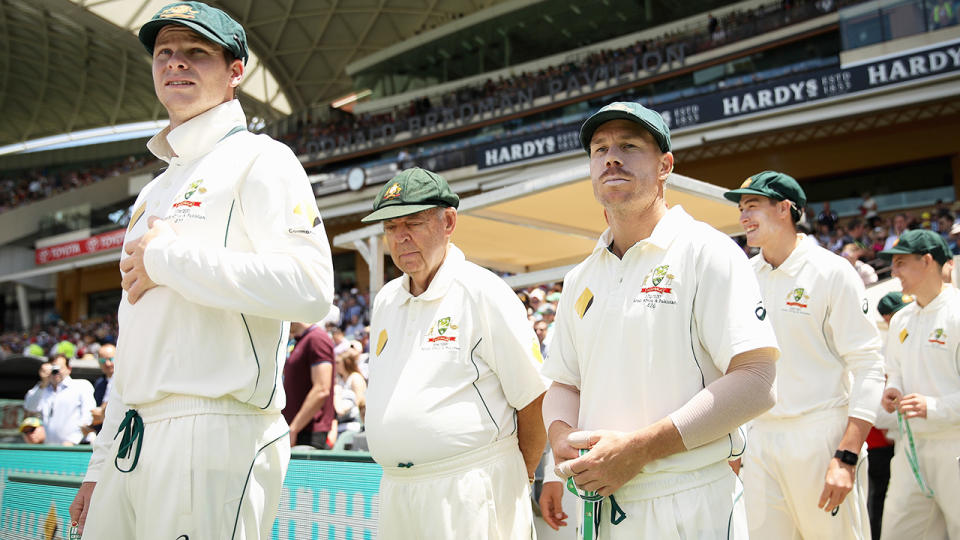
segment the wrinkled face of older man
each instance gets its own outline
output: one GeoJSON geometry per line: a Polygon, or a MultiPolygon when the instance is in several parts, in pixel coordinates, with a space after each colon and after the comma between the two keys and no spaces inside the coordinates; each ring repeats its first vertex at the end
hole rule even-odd
{"type": "Polygon", "coordinates": [[[452,208],[432,208],[417,213],[384,221],[384,235],[392,260],[397,267],[419,284],[428,283],[444,261],[447,245],[455,227],[456,219],[456,210],[452,208]]]}

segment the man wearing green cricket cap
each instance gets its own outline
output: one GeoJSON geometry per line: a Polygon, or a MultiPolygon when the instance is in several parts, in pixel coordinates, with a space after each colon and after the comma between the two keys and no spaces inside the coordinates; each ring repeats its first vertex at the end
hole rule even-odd
{"type": "Polygon", "coordinates": [[[456,227],[459,199],[442,176],[418,167],[402,171],[382,187],[365,222],[381,222],[392,260],[404,275],[388,283],[376,295],[372,311],[369,383],[365,421],[370,454],[382,467],[378,538],[403,540],[413,538],[531,538],[533,528],[527,478],[532,479],[545,443],[540,408],[544,386],[538,373],[542,361],[537,340],[520,301],[506,283],[491,272],[465,260],[464,254],[450,241],[456,227]]]}
{"type": "Polygon", "coordinates": [[[753,422],[744,461],[744,491],[750,535],[759,538],[827,538],[859,540],[870,537],[866,498],[866,467],[856,466],[867,455],[864,442],[875,419],[884,380],[880,338],[875,324],[867,317],[868,305],[862,279],[847,260],[817,245],[813,239],[796,230],[807,198],[797,180],[782,172],[764,171],[748,178],[739,188],[725,193],[726,198],[738,204],[748,246],[762,249],[751,261],[782,353],[777,370],[777,405],[753,422]]]}
{"type": "Polygon", "coordinates": [[[941,279],[941,267],[953,257],[943,237],[931,230],[909,230],[902,234],[895,246],[879,253],[880,257],[892,261],[892,274],[900,279],[904,292],[916,299],[892,316],[887,338],[886,355],[888,378],[882,402],[885,411],[897,413],[901,428],[900,450],[896,452],[891,463],[890,481],[883,513],[882,539],[910,538],[922,531],[925,538],[960,538],[960,515],[957,511],[957,503],[960,499],[960,479],[956,471],[960,454],[960,291],[941,279]]]}
{"type": "MultiPolygon", "coordinates": [[[[636,103],[619,102],[606,105],[583,123],[579,139],[589,156],[591,184],[609,224],[590,256],[566,275],[544,374],[553,381],[544,400],[544,419],[559,474],[584,498],[582,538],[624,539],[677,537],[714,539],[745,536],[746,526],[738,479],[727,462],[744,447],[739,426],[772,406],[777,344],[764,311],[759,288],[743,253],[729,237],[690,216],[679,205],[668,209],[663,192],[673,166],[670,133],[660,115],[636,103]],[[578,491],[597,491],[598,502],[589,495],[578,491]],[[661,509],[684,509],[681,516],[661,509]]],[[[548,525],[561,526],[560,482],[545,483],[541,506],[548,525]]]]}
{"type": "Polygon", "coordinates": [[[114,368],[113,391],[83,484],[70,508],[71,519],[84,538],[197,539],[270,537],[290,453],[289,429],[280,412],[285,402],[281,375],[289,321],[318,321],[327,313],[332,300],[332,268],[329,247],[309,181],[297,158],[283,143],[246,131],[246,118],[234,94],[242,80],[248,52],[244,29],[226,13],[199,2],[178,2],[163,7],[141,28],[139,39],[151,55],[155,91],[171,122],[147,143],[149,150],[170,166],[142,190],[133,206],[120,264],[123,294],[119,309],[120,330],[116,354],[125,360],[114,368]]]}

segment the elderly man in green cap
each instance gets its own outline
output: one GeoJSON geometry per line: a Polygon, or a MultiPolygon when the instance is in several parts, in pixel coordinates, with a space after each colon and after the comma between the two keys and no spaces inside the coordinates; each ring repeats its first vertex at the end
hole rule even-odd
{"type": "Polygon", "coordinates": [[[450,539],[529,538],[534,534],[527,479],[532,479],[545,443],[540,408],[544,386],[538,372],[542,361],[537,340],[520,301],[506,283],[491,272],[465,260],[463,252],[450,242],[456,226],[459,199],[442,176],[419,168],[406,169],[385,184],[363,222],[382,222],[390,257],[404,275],[386,284],[376,295],[372,310],[369,384],[365,422],[370,453],[382,468],[378,538],[403,540],[413,538],[450,539]]]}
{"type": "MultiPolygon", "coordinates": [[[[544,402],[544,419],[559,474],[585,498],[581,532],[585,538],[624,539],[681,537],[707,539],[740,537],[746,530],[738,480],[727,462],[744,449],[739,426],[771,406],[777,347],[756,283],[743,252],[728,236],[693,218],[678,206],[667,208],[664,192],[674,164],[669,131],[660,115],[636,103],[617,102],[603,107],[583,123],[579,138],[589,158],[594,195],[603,208],[609,225],[589,257],[566,275],[544,375],[553,380],[544,402]]],[[[549,524],[562,516],[557,493],[553,503],[540,503],[549,524]]],[[[543,488],[556,492],[556,481],[543,488]]]]}
{"type": "Polygon", "coordinates": [[[946,241],[938,234],[929,230],[911,230],[903,233],[894,247],[880,252],[879,257],[892,261],[892,274],[900,279],[904,293],[912,295],[915,300],[901,309],[892,317],[887,337],[886,358],[888,377],[882,403],[885,410],[897,413],[901,429],[899,448],[891,463],[890,481],[883,513],[882,539],[911,538],[922,531],[924,538],[960,538],[960,515],[957,511],[957,503],[960,499],[960,478],[956,472],[960,451],[960,291],[941,280],[941,267],[953,257],[946,241]]]}
{"type": "Polygon", "coordinates": [[[876,418],[884,380],[880,338],[876,326],[867,316],[868,305],[863,282],[854,268],[843,258],[817,245],[813,238],[797,232],[796,228],[807,198],[796,179],[777,171],[764,171],[748,178],[739,188],[725,193],[726,198],[738,204],[748,246],[761,248],[751,262],[763,292],[764,302],[782,351],[777,370],[777,405],[753,422],[744,462],[744,488],[750,536],[760,538],[824,538],[862,540],[870,537],[866,498],[866,467],[857,466],[867,455],[864,442],[876,418]]]}
{"type": "Polygon", "coordinates": [[[310,184],[297,158],[283,143],[246,131],[246,118],[234,94],[242,80],[248,55],[244,29],[226,13],[199,2],[180,2],[165,6],[143,25],[138,36],[152,58],[154,89],[171,123],[148,142],[148,149],[170,166],[139,193],[128,226],[120,265],[123,293],[119,309],[118,356],[125,360],[115,367],[113,395],[83,483],[69,513],[85,539],[265,538],[270,535],[289,458],[288,426],[280,413],[285,401],[281,378],[289,321],[320,321],[332,301],[332,268],[329,247],[310,184]]]}

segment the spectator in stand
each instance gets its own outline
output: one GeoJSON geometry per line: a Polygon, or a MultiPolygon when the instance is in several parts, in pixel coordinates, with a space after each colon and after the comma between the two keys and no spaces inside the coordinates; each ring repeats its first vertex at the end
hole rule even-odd
{"type": "Polygon", "coordinates": [[[25,417],[19,426],[19,431],[21,434],[24,442],[28,444],[44,444],[46,439],[44,426],[40,418],[34,417],[25,417]]]}
{"type": "Polygon", "coordinates": [[[327,440],[335,415],[332,396],[334,381],[334,344],[330,336],[318,325],[291,321],[290,334],[295,338],[296,343],[285,364],[283,378],[287,401],[282,413],[290,427],[290,446],[305,445],[320,449],[328,449],[327,440]]]}
{"type": "Polygon", "coordinates": [[[547,322],[543,320],[539,320],[534,323],[533,327],[539,343],[541,357],[544,358],[547,356],[547,344],[545,340],[548,332],[548,326],[547,322]]]}
{"type": "Polygon", "coordinates": [[[112,378],[114,370],[114,361],[116,353],[116,347],[112,344],[105,344],[100,346],[97,352],[97,359],[103,375],[96,380],[94,384],[94,398],[97,406],[93,409],[92,414],[93,419],[91,423],[97,433],[100,431],[104,417],[104,413],[112,384],[112,378]]]}
{"type": "Polygon", "coordinates": [[[361,355],[358,342],[353,342],[348,348],[336,357],[336,392],[335,406],[337,413],[337,431],[338,435],[346,431],[360,432],[366,408],[366,381],[359,369],[358,364],[361,355]]]}
{"type": "Polygon", "coordinates": [[[837,214],[831,210],[829,201],[824,201],[822,210],[817,216],[817,224],[820,226],[827,226],[828,230],[832,231],[834,228],[838,220],[837,214]]]}
{"type": "Polygon", "coordinates": [[[861,215],[871,227],[876,226],[875,220],[878,219],[878,206],[876,201],[870,192],[863,192],[863,199],[860,204],[859,208],[861,215]]]}
{"type": "Polygon", "coordinates": [[[93,394],[93,387],[88,381],[81,379],[74,379],[69,376],[71,372],[69,359],[59,354],[53,361],[43,363],[39,370],[40,381],[27,392],[24,402],[24,409],[38,413],[46,428],[46,440],[47,444],[66,445],[76,445],[87,441],[81,427],[90,425],[92,420],[91,410],[96,406],[93,394]]]}
{"type": "Polygon", "coordinates": [[[357,339],[361,336],[365,327],[360,315],[354,314],[349,318],[349,323],[343,333],[350,339],[357,339]]]}
{"type": "Polygon", "coordinates": [[[862,280],[864,285],[869,285],[878,281],[878,277],[874,268],[861,260],[864,251],[856,244],[850,243],[843,246],[841,255],[851,263],[857,271],[862,280]]]}
{"type": "Polygon", "coordinates": [[[893,228],[886,240],[884,244],[883,250],[888,250],[895,246],[901,234],[907,230],[907,226],[909,222],[907,214],[901,213],[893,217],[893,228]]]}
{"type": "Polygon", "coordinates": [[[960,255],[960,223],[951,225],[949,236],[947,239],[948,247],[950,247],[952,255],[960,255]]]}

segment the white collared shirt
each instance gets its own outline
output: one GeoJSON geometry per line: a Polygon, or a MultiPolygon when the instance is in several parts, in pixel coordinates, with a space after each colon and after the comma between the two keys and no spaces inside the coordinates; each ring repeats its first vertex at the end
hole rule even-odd
{"type": "Polygon", "coordinates": [[[39,412],[45,429],[46,437],[45,444],[60,445],[64,443],[78,444],[85,438],[80,427],[90,425],[92,421],[92,409],[96,407],[93,393],[93,387],[88,380],[71,378],[67,376],[55,388],[52,384],[40,389],[38,384],[28,392],[24,401],[24,409],[39,412]]]}
{"type": "MultiPolygon", "coordinates": [[[[613,235],[607,229],[589,257],[566,275],[557,314],[555,334],[543,370],[546,377],[581,389],[579,429],[639,430],[669,415],[726,372],[731,358],[743,352],[777,345],[763,307],[757,283],[744,254],[729,237],[688,215],[680,206],[673,206],[659,222],[650,237],[631,246],[620,259],[608,250],[613,235]]],[[[695,470],[724,460],[743,449],[735,434],[694,449],[651,462],[643,472],[695,470]]]]}
{"type": "Polygon", "coordinates": [[[113,389],[102,431],[103,446],[96,443],[86,479],[94,482],[126,408],[147,404],[174,394],[212,398],[231,397],[256,409],[279,412],[286,405],[281,379],[289,321],[314,322],[325,316],[333,297],[333,274],[330,249],[310,184],[299,161],[288,147],[264,135],[249,133],[240,103],[234,99],[211,109],[170,130],[159,132],[147,146],[170,166],[140,191],[124,238],[125,245],[147,233],[149,216],[162,217],[177,234],[161,233],[149,245],[144,254],[145,271],[158,286],[148,291],[133,305],[124,290],[118,312],[119,329],[113,389]]]}
{"type": "Polygon", "coordinates": [[[817,245],[811,237],[800,235],[801,239],[786,260],[776,270],[764,260],[762,251],[750,260],[757,275],[769,317],[781,347],[781,356],[777,366],[777,404],[765,414],[764,418],[783,418],[796,417],[815,411],[841,407],[848,407],[848,416],[874,422],[879,408],[884,378],[880,339],[876,325],[867,317],[868,305],[862,280],[847,260],[817,245]]]}
{"type": "Polygon", "coordinates": [[[521,302],[505,282],[491,272],[465,260],[463,253],[450,243],[444,261],[425,291],[416,297],[410,294],[407,274],[390,282],[376,295],[371,320],[369,379],[365,423],[371,456],[384,467],[408,463],[421,464],[449,458],[511,436],[517,429],[515,410],[524,408],[546,390],[538,372],[541,362],[538,341],[521,302]]]}
{"type": "Polygon", "coordinates": [[[915,300],[897,312],[891,321],[886,343],[888,378],[887,386],[899,389],[903,395],[914,393],[926,396],[927,419],[915,418],[910,419],[912,431],[919,433],[928,433],[960,430],[960,291],[951,286],[947,286],[928,304],[921,308],[915,300]]]}

